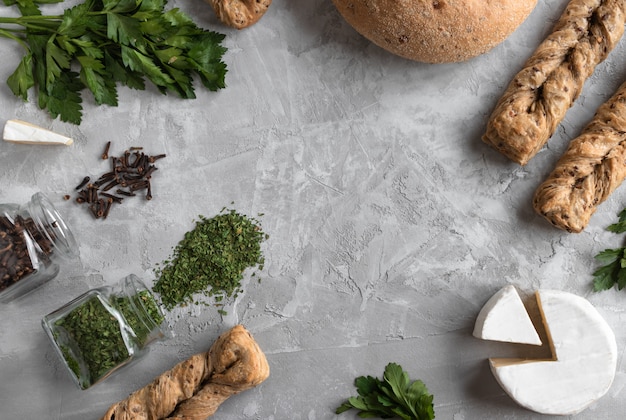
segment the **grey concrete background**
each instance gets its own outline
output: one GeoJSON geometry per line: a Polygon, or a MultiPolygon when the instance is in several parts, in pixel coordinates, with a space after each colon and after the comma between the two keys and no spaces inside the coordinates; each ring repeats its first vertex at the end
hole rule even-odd
{"type": "MultiPolygon", "coordinates": [[[[271,376],[263,385],[228,400],[214,417],[220,419],[320,420],[357,418],[354,411],[338,416],[333,411],[347,397],[355,394],[353,379],[360,375],[380,376],[387,362],[399,362],[414,379],[421,378],[433,393],[437,419],[549,419],[519,407],[499,388],[489,371],[487,357],[526,353],[529,349],[479,341],[470,335],[476,315],[488,298],[505,284],[514,284],[529,294],[538,288],[555,288],[585,296],[599,309],[616,333],[620,355],[614,384],[608,394],[576,419],[621,419],[626,408],[624,350],[626,294],[615,290],[594,294],[590,288],[596,252],[623,244],[621,237],[604,231],[626,204],[626,191],[622,188],[600,207],[583,234],[569,234],[556,230],[534,213],[529,199],[567,145],[626,76],[626,56],[623,42],[598,69],[548,145],[523,169],[481,143],[487,117],[512,76],[551,28],[567,1],[542,1],[516,33],[489,53],[464,63],[433,65],[417,63],[395,57],[368,42],[345,23],[329,0],[276,0],[257,25],[239,32],[219,25],[208,5],[197,0],[169,2],[189,13],[200,26],[226,33],[227,88],[217,93],[198,89],[196,100],[159,95],[153,87],[141,93],[120,88],[119,107],[97,107],[86,98],[84,122],[79,126],[53,121],[32,102],[23,102],[0,83],[0,123],[16,117],[73,137],[74,146],[49,148],[0,143],[0,202],[23,203],[37,190],[49,196],[70,223],[80,245],[81,260],[65,265],[57,278],[18,301],[0,306],[0,419],[97,420],[111,405],[184,358],[208,348],[221,332],[240,322],[251,331],[270,360],[271,376]],[[154,267],[166,259],[198,215],[213,216],[226,206],[258,218],[270,238],[263,244],[266,263],[259,282],[245,277],[244,292],[227,306],[228,315],[221,316],[215,307],[189,307],[168,313],[176,337],[157,345],[138,363],[85,392],[75,388],[40,327],[41,317],[88,289],[116,282],[130,272],[152,284],[154,267]],[[147,154],[167,153],[154,178],[153,201],[128,200],[105,220],[94,220],[85,208],[63,199],[85,175],[99,176],[104,170],[98,157],[110,139],[112,155],[132,146],[143,146],[147,154]]],[[[23,54],[17,45],[3,39],[0,79],[7,79],[23,54]]]]}

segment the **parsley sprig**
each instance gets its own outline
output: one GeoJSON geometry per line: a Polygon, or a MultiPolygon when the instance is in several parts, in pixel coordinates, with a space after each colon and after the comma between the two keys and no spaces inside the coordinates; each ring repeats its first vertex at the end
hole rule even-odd
{"type": "MultiPolygon", "coordinates": [[[[598,253],[595,258],[602,265],[593,272],[594,279],[593,284],[594,291],[599,291],[608,290],[615,286],[620,290],[626,287],[626,247],[611,249],[606,249],[598,253]]],[[[616,233],[622,233],[626,232],[626,208],[618,214],[619,219],[617,223],[612,224],[607,227],[607,230],[616,233]]]]}
{"type": "Polygon", "coordinates": [[[385,368],[383,380],[369,376],[360,376],[354,380],[359,396],[351,397],[335,410],[337,415],[354,408],[360,411],[358,416],[362,418],[399,418],[405,420],[431,420],[435,418],[433,403],[433,396],[429,393],[427,388],[421,380],[411,382],[407,373],[397,363],[389,363],[385,368]]]}
{"type": "Polygon", "coordinates": [[[195,98],[193,79],[196,74],[204,86],[213,92],[225,86],[226,65],[220,60],[227,49],[220,44],[225,35],[199,28],[188,16],[178,9],[165,10],[167,0],[89,0],[65,10],[63,14],[54,16],[41,15],[40,4],[61,2],[63,0],[3,0],[7,6],[16,6],[22,15],[18,17],[0,17],[0,36],[18,42],[26,51],[15,71],[9,76],[7,83],[13,93],[24,100],[28,100],[28,91],[34,87],[37,93],[39,108],[47,110],[52,117],[79,125],[82,118],[82,90],[89,89],[97,105],[118,105],[117,84],[122,85],[144,91],[146,79],[154,84],[162,94],[173,92],[186,99],[195,98]]]}

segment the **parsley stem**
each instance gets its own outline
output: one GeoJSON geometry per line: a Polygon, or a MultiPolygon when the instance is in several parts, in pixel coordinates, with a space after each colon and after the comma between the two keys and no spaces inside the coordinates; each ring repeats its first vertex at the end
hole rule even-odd
{"type": "Polygon", "coordinates": [[[18,36],[15,35],[12,31],[8,31],[4,29],[0,28],[0,37],[5,37],[3,38],[11,39],[17,42],[23,47],[27,50],[29,50],[29,46],[23,39],[18,36]]]}

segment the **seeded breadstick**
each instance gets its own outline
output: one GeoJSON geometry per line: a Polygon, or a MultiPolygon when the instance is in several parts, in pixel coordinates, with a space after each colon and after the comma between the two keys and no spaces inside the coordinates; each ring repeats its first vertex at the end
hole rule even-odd
{"type": "Polygon", "coordinates": [[[544,146],[580,94],[585,82],[592,74],[596,66],[605,59],[622,37],[626,18],[625,0],[571,0],[550,35],[543,41],[510,83],[489,119],[483,141],[490,145],[515,162],[524,165],[544,146]]]}
{"type": "Polygon", "coordinates": [[[583,230],[599,204],[603,202],[622,182],[626,176],[626,83],[624,83],[612,97],[600,107],[591,121],[577,138],[572,141],[564,154],[557,163],[556,167],[546,180],[541,184],[535,193],[533,203],[535,210],[557,227],[570,232],[579,232],[583,230]]]}

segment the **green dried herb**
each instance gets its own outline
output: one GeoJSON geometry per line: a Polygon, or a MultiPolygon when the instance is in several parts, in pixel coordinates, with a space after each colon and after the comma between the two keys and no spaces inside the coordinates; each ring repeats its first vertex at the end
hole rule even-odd
{"type": "Polygon", "coordinates": [[[184,239],[175,247],[171,257],[155,270],[158,279],[152,291],[159,293],[164,307],[169,310],[177,306],[182,306],[194,302],[194,296],[200,293],[209,297],[214,297],[216,302],[220,302],[224,297],[236,296],[240,289],[244,271],[248,268],[258,266],[262,270],[264,261],[261,250],[261,242],[267,238],[255,219],[251,219],[232,210],[223,209],[221,213],[212,218],[200,216],[193,229],[185,234],[184,239]]]}
{"type": "Polygon", "coordinates": [[[129,325],[135,333],[138,343],[142,346],[146,344],[151,333],[155,327],[161,324],[165,320],[162,314],[159,310],[156,302],[148,290],[142,290],[130,298],[120,296],[116,298],[114,304],[124,317],[129,325]],[[138,310],[140,314],[147,315],[149,320],[144,317],[138,315],[138,310]]]}
{"type": "Polygon", "coordinates": [[[133,340],[137,347],[141,348],[147,343],[155,326],[160,325],[164,318],[159,310],[156,302],[148,290],[144,290],[131,297],[123,296],[113,296],[109,302],[96,295],[90,297],[63,317],[55,322],[56,331],[55,338],[69,367],[75,374],[83,388],[87,388],[109,373],[113,369],[127,361],[131,356],[132,351],[126,346],[134,344],[127,344],[118,319],[113,313],[116,309],[122,315],[134,334],[133,340]],[[86,371],[83,375],[81,363],[74,357],[79,357],[84,364],[86,371]],[[64,341],[71,342],[72,346],[63,343],[64,341]],[[73,347],[77,352],[71,352],[73,347]]]}
{"type": "Polygon", "coordinates": [[[80,365],[78,361],[73,357],[71,352],[68,346],[63,345],[59,346],[59,347],[68,366],[77,377],[80,377],[80,365]]]}
{"type": "Polygon", "coordinates": [[[56,327],[62,328],[67,336],[75,343],[86,366],[89,375],[88,384],[92,384],[105,375],[112,369],[129,358],[129,353],[123,338],[118,321],[97,296],[93,296],[67,314],[66,316],[56,321],[56,327]]]}

